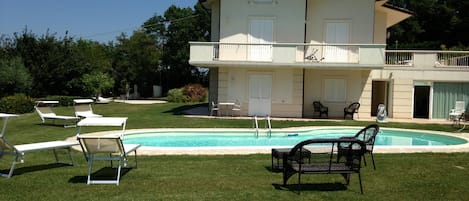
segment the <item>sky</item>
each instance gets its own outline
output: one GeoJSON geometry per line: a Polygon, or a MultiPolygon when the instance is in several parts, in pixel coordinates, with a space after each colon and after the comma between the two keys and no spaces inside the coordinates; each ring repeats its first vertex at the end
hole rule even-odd
{"type": "Polygon", "coordinates": [[[163,15],[167,8],[172,5],[184,8],[188,7],[193,8],[198,0],[0,0],[0,35],[6,35],[12,37],[14,32],[22,33],[25,28],[38,36],[44,35],[48,32],[54,34],[58,37],[63,37],[68,30],[68,35],[76,39],[81,38],[88,39],[105,43],[112,41],[124,31],[129,37],[132,32],[142,25],[147,20],[156,15],[163,15]]]}

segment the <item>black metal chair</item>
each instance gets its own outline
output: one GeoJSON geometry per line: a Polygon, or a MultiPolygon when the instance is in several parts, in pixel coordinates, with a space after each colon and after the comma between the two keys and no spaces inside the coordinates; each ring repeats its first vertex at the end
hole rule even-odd
{"type": "Polygon", "coordinates": [[[352,120],[354,119],[354,115],[356,112],[357,114],[360,106],[360,103],[356,102],[353,103],[349,105],[350,106],[344,108],[344,120],[348,114],[349,115],[350,115],[352,120]]]}
{"type": "Polygon", "coordinates": [[[314,112],[318,112],[319,114],[320,119],[324,113],[325,114],[327,119],[328,115],[328,107],[327,107],[323,105],[318,101],[314,101],[313,104],[314,112]]]}
{"type": "MultiPolygon", "coordinates": [[[[366,146],[366,150],[365,153],[369,153],[371,156],[374,170],[376,168],[373,153],[376,135],[379,133],[379,126],[376,124],[371,124],[362,129],[353,136],[348,137],[350,136],[341,137],[340,139],[351,139],[360,140],[364,142],[366,146]]],[[[363,160],[366,167],[366,161],[365,156],[363,156],[363,160]]],[[[340,146],[339,148],[339,153],[342,150],[340,146]]],[[[340,153],[338,154],[341,155],[340,153]]]]}

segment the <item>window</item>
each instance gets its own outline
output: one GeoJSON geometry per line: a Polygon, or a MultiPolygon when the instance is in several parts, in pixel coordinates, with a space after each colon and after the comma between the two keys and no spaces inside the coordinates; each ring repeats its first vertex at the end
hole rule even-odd
{"type": "Polygon", "coordinates": [[[249,61],[272,61],[272,47],[271,43],[273,42],[274,19],[252,19],[250,22],[250,27],[249,42],[253,44],[249,46],[249,61]],[[259,44],[268,44],[266,45],[257,45],[259,44]]]}
{"type": "Polygon", "coordinates": [[[332,102],[344,102],[346,98],[346,81],[343,79],[325,79],[324,82],[324,89],[325,101],[332,102]]]}

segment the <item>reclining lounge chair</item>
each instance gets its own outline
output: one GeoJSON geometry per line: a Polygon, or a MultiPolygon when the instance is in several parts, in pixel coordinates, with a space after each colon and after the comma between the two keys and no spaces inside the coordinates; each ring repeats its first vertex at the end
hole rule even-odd
{"type": "Polygon", "coordinates": [[[137,168],[137,150],[140,146],[140,144],[124,144],[122,143],[127,118],[111,117],[94,118],[86,118],[80,121],[77,125],[79,128],[77,136],[88,164],[88,169],[87,184],[114,184],[119,185],[122,166],[127,167],[128,156],[133,152],[134,156],[135,164],[133,167],[137,168]],[[112,180],[92,179],[92,169],[94,161],[111,161],[111,167],[114,168],[112,161],[117,161],[117,174],[116,179],[112,180]],[[110,135],[92,136],[80,134],[81,128],[87,126],[122,126],[122,134],[110,135]]]}
{"type": "Polygon", "coordinates": [[[94,101],[91,99],[75,99],[74,102],[75,116],[80,118],[97,117],[102,117],[102,115],[96,114],[94,113],[91,105],[94,101]]]}
{"type": "Polygon", "coordinates": [[[51,149],[53,150],[55,157],[57,163],[61,163],[70,165],[74,165],[74,161],[73,157],[71,153],[71,147],[80,144],[76,141],[54,141],[35,143],[18,145],[14,145],[7,140],[5,136],[5,131],[7,126],[7,122],[9,118],[17,116],[17,115],[8,114],[0,113],[0,116],[3,120],[3,126],[2,130],[0,134],[0,158],[6,155],[10,155],[13,156],[13,160],[8,174],[0,173],[0,177],[1,176],[8,178],[12,177],[15,167],[17,163],[23,163],[24,161],[25,153],[29,152],[36,151],[51,149]],[[70,163],[60,162],[56,150],[63,149],[67,150],[71,161],[70,163]]]}
{"type": "Polygon", "coordinates": [[[37,101],[35,106],[34,107],[42,122],[42,124],[46,124],[46,120],[51,120],[54,125],[56,121],[60,121],[63,122],[64,127],[74,127],[76,123],[79,119],[78,117],[70,116],[55,115],[57,114],[51,110],[51,105],[60,103],[57,101],[37,101]]]}

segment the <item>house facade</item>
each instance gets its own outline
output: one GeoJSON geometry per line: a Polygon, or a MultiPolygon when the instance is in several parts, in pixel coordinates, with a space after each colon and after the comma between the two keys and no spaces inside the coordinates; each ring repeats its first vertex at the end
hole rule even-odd
{"type": "Polygon", "coordinates": [[[366,119],[375,117],[378,104],[385,103],[389,117],[403,119],[421,118],[436,119],[445,119],[457,100],[465,100],[469,105],[469,52],[417,51],[386,51],[386,37],[388,28],[411,16],[410,12],[379,0],[200,0],[211,13],[211,42],[190,42],[190,65],[210,68],[209,102],[240,102],[242,116],[263,116],[307,118],[314,117],[313,101],[319,101],[329,108],[329,117],[342,117],[344,108],[354,102],[359,102],[361,106],[356,117],[366,119]]]}

